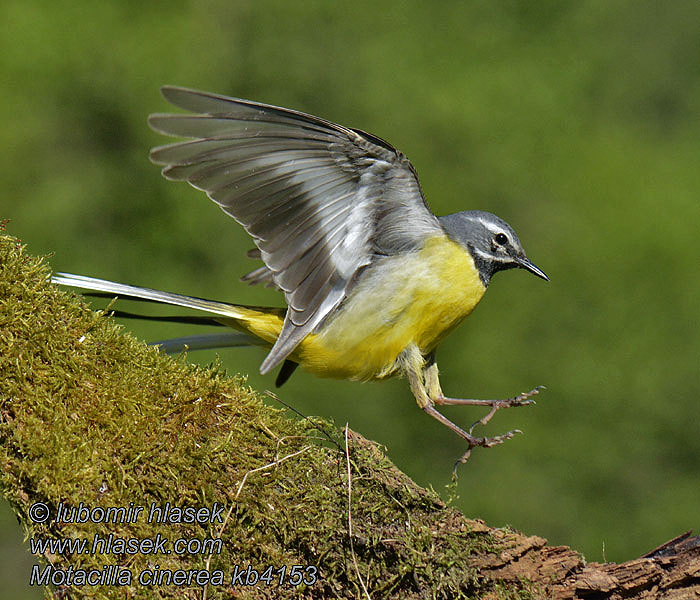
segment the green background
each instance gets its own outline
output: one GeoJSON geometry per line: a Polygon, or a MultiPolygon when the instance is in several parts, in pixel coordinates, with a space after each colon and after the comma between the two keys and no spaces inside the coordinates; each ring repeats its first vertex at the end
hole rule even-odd
{"type": "MultiPolygon", "coordinates": [[[[415,165],[432,209],[438,214],[476,208],[494,212],[514,226],[530,256],[551,278],[549,285],[522,271],[497,274],[480,308],[441,346],[438,356],[445,392],[456,397],[506,397],[543,383],[548,388],[535,407],[500,412],[486,430],[493,435],[518,426],[525,434],[496,449],[476,451],[460,473],[458,506],[468,515],[547,537],[550,543],[571,545],[592,561],[631,559],[687,529],[700,527],[700,344],[698,239],[700,231],[700,2],[694,0],[672,2],[606,1],[508,1],[375,3],[183,1],[125,2],[5,0],[1,10],[4,32],[0,38],[1,178],[0,217],[10,218],[9,233],[21,237],[33,254],[48,254],[55,269],[234,302],[279,305],[282,299],[273,291],[248,287],[237,278],[255,265],[243,255],[252,244],[243,231],[199,191],[163,180],[146,156],[150,147],[165,141],[146,127],[147,114],[169,109],[157,92],[160,84],[176,84],[288,106],[375,133],[405,152],[415,165]]],[[[298,372],[279,394],[303,413],[327,416],[387,446],[390,457],[419,483],[445,494],[454,460],[464,449],[458,438],[418,410],[404,380],[365,384],[319,380],[298,372]]],[[[40,590],[25,591],[32,559],[8,505],[0,505],[0,597],[36,598],[40,590]]],[[[219,352],[228,371],[250,373],[249,383],[260,390],[273,387],[273,378],[256,374],[263,354],[255,348],[219,352]]],[[[126,327],[147,340],[194,332],[189,327],[128,322],[126,327]]],[[[474,409],[453,408],[444,412],[463,425],[482,415],[474,409]]],[[[191,354],[191,359],[208,364],[215,353],[191,354]]]]}

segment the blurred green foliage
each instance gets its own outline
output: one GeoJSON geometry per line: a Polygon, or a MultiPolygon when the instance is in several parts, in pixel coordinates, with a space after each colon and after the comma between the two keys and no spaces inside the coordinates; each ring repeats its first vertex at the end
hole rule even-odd
{"type": "MultiPolygon", "coordinates": [[[[5,0],[0,44],[1,180],[0,216],[12,219],[8,233],[21,237],[32,253],[52,253],[51,264],[61,270],[240,303],[282,304],[275,292],[246,287],[236,279],[254,265],[243,254],[252,245],[243,231],[197,190],[164,181],[146,157],[149,147],[166,142],[145,126],[148,113],[169,110],[156,89],[167,82],[292,107],[375,133],[407,153],[416,166],[432,209],[439,214],[474,208],[492,211],[513,224],[533,261],[552,277],[549,285],[520,271],[497,275],[482,305],[442,346],[438,356],[445,391],[454,396],[505,397],[542,383],[548,387],[536,407],[500,413],[487,428],[491,434],[519,426],[526,434],[490,451],[477,450],[460,473],[458,504],[467,515],[548,537],[550,543],[571,545],[591,560],[630,559],[688,528],[700,528],[700,369],[698,237],[700,216],[700,4],[695,0],[672,2],[479,0],[461,3],[289,2],[280,1],[116,2],[5,0]]],[[[419,483],[442,490],[463,447],[458,438],[419,412],[404,380],[365,385],[317,380],[300,372],[279,392],[300,411],[328,416],[386,445],[393,460],[419,483]]],[[[17,527],[10,517],[1,522],[0,579],[27,582],[31,560],[18,553],[17,527]]],[[[219,352],[231,372],[250,373],[250,384],[263,390],[274,382],[257,374],[262,352],[241,349],[219,352]]],[[[125,325],[149,340],[189,333],[192,329],[130,322],[125,325]]],[[[457,407],[445,412],[458,423],[469,424],[481,413],[457,407]]],[[[192,357],[194,361],[211,362],[213,352],[192,357]]]]}

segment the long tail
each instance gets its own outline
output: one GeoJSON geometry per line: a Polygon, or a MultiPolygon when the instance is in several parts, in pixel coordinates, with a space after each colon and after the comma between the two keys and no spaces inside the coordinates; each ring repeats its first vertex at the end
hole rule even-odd
{"type": "Polygon", "coordinates": [[[261,344],[261,340],[243,332],[226,332],[228,333],[193,335],[167,339],[149,343],[149,345],[158,346],[163,353],[170,354],[178,354],[184,351],[189,351],[220,348],[230,347],[251,346],[256,346],[261,344]]]}
{"type": "MultiPolygon", "coordinates": [[[[168,353],[179,351],[186,345],[191,349],[199,349],[228,346],[235,346],[255,344],[269,347],[273,344],[280,332],[286,310],[282,308],[254,307],[231,304],[194,297],[142,287],[129,285],[96,278],[65,273],[58,273],[51,277],[52,283],[123,297],[121,298],[143,300],[189,308],[209,313],[212,324],[220,324],[238,329],[242,334],[220,334],[191,336],[158,342],[168,353]]],[[[124,315],[129,317],[160,320],[178,320],[178,318],[151,317],[139,315],[124,315]]],[[[187,322],[187,318],[180,320],[187,322]]]]}
{"type": "Polygon", "coordinates": [[[186,307],[236,319],[243,316],[238,306],[230,304],[193,297],[142,287],[129,285],[96,278],[65,273],[57,273],[50,279],[53,283],[126,297],[186,307]]]}

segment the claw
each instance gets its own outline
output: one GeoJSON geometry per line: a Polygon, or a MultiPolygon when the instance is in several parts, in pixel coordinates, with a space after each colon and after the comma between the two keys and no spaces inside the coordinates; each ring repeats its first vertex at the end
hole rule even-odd
{"type": "Polygon", "coordinates": [[[472,449],[476,447],[480,447],[489,448],[503,443],[507,440],[512,439],[517,434],[522,434],[523,432],[517,428],[501,435],[492,437],[476,438],[469,445],[467,450],[455,463],[453,470],[453,474],[456,478],[457,469],[460,464],[464,464],[470,457],[472,449]]]}
{"type": "Polygon", "coordinates": [[[517,434],[522,434],[521,430],[515,429],[501,435],[492,437],[475,437],[472,432],[477,425],[487,425],[498,410],[504,408],[533,405],[537,403],[531,398],[546,388],[540,385],[531,390],[505,400],[484,400],[448,398],[442,395],[436,398],[429,398],[427,404],[418,403],[424,411],[447,426],[464,439],[468,445],[467,449],[464,453],[455,463],[452,476],[456,477],[457,467],[468,460],[474,447],[483,447],[487,448],[499,445],[512,438],[517,434]],[[442,405],[474,405],[491,407],[488,413],[471,425],[467,431],[460,428],[440,414],[435,408],[434,403],[442,405]]]}
{"type": "Polygon", "coordinates": [[[516,434],[520,434],[524,433],[518,429],[516,429],[507,432],[501,435],[488,438],[482,438],[484,444],[478,444],[484,447],[491,447],[500,444],[509,439],[512,439],[516,434]]]}

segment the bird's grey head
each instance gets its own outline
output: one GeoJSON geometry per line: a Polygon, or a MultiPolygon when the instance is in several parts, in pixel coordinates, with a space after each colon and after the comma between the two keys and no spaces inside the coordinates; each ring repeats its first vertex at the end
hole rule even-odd
{"type": "Polygon", "coordinates": [[[528,259],[520,242],[513,229],[504,221],[498,217],[488,212],[474,210],[456,213],[444,216],[438,218],[444,230],[451,239],[468,249],[479,272],[482,281],[487,287],[493,274],[499,271],[519,267],[527,270],[535,275],[548,281],[548,277],[528,259]]]}

